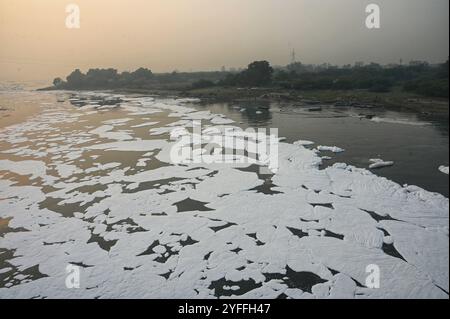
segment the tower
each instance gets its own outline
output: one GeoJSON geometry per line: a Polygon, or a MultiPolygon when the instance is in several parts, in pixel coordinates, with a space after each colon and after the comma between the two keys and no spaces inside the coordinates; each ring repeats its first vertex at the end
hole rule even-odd
{"type": "Polygon", "coordinates": [[[292,64],[296,63],[296,53],[295,49],[293,49],[291,55],[291,62],[292,64]]]}

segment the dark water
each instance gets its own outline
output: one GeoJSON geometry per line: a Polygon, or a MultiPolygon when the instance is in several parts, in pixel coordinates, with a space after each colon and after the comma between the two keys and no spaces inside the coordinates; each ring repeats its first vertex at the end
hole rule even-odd
{"type": "Polygon", "coordinates": [[[321,154],[334,158],[324,164],[329,165],[338,162],[342,162],[362,168],[368,168],[370,159],[377,158],[395,162],[394,166],[373,171],[378,175],[383,176],[400,184],[417,185],[429,191],[441,193],[448,198],[449,192],[449,177],[438,170],[441,165],[449,166],[449,126],[447,118],[439,118],[427,117],[405,112],[396,112],[383,109],[363,109],[326,106],[320,111],[311,111],[306,108],[292,106],[275,103],[263,105],[259,103],[254,105],[248,103],[244,104],[217,103],[199,106],[200,108],[210,110],[214,113],[221,113],[234,120],[243,128],[252,127],[279,128],[279,137],[285,137],[287,142],[291,143],[301,139],[314,141],[317,145],[338,146],[345,149],[345,153],[335,154],[325,152],[321,154]],[[369,119],[374,116],[390,120],[401,120],[402,123],[375,122],[369,119]]]}

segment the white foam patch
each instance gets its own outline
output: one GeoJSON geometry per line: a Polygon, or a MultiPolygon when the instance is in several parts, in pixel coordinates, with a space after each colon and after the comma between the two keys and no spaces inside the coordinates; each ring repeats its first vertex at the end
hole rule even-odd
{"type": "Polygon", "coordinates": [[[147,122],[137,125],[132,126],[132,128],[140,128],[149,126],[153,126],[159,123],[157,122],[147,122]]]}
{"type": "Polygon", "coordinates": [[[314,145],[315,143],[311,141],[305,140],[301,140],[297,141],[293,143],[294,145],[303,146],[307,146],[314,145]]]}
{"type": "Polygon", "coordinates": [[[212,124],[221,125],[225,125],[234,123],[234,121],[229,119],[224,118],[219,116],[215,116],[211,121],[212,124]]]}
{"type": "Polygon", "coordinates": [[[449,175],[449,167],[447,166],[440,166],[439,169],[439,171],[447,175],[449,175]]]}
{"type": "Polygon", "coordinates": [[[425,122],[418,121],[406,119],[400,119],[386,118],[378,117],[374,117],[370,120],[373,122],[378,123],[398,124],[404,125],[423,126],[429,125],[429,123],[425,122]]]}
{"type": "Polygon", "coordinates": [[[76,166],[75,165],[61,164],[60,164],[56,166],[56,169],[58,173],[61,178],[67,178],[75,174],[78,174],[84,172],[76,166]]]}
{"type": "Polygon", "coordinates": [[[373,163],[369,165],[369,169],[379,169],[381,168],[393,166],[395,163],[392,161],[386,161],[382,159],[370,159],[370,162],[373,163]]]}
{"type": "Polygon", "coordinates": [[[122,119],[117,119],[105,121],[104,120],[103,124],[108,125],[121,125],[126,123],[134,119],[130,118],[124,118],[122,119]]]}
{"type": "Polygon", "coordinates": [[[336,146],[319,146],[318,145],[317,150],[322,152],[326,151],[336,153],[340,153],[345,151],[345,150],[336,146]]]}
{"type": "Polygon", "coordinates": [[[9,160],[0,160],[0,171],[9,171],[17,174],[26,176],[30,174],[31,178],[45,177],[47,168],[44,162],[38,161],[34,161],[34,160],[14,162],[9,160]]]}
{"type": "Polygon", "coordinates": [[[444,247],[448,245],[448,233],[440,231],[433,232],[421,227],[413,225],[405,224],[401,222],[393,221],[382,221],[381,225],[391,234],[393,243],[402,256],[410,263],[430,276],[437,285],[446,291],[449,291],[449,284],[448,267],[445,265],[449,263],[449,255],[439,253],[440,247],[444,247]]]}
{"type": "Polygon", "coordinates": [[[121,141],[128,140],[132,140],[133,138],[131,135],[125,132],[111,132],[114,128],[114,126],[110,125],[106,125],[99,127],[96,129],[89,132],[91,134],[95,134],[102,138],[107,139],[121,141]]]}
{"type": "Polygon", "coordinates": [[[87,149],[94,150],[116,151],[129,152],[144,152],[151,151],[164,148],[167,144],[167,142],[163,140],[139,140],[137,141],[117,142],[101,144],[94,145],[87,147],[87,149]]]}
{"type": "MultiPolygon", "coordinates": [[[[10,146],[1,156],[23,157],[24,161],[0,160],[0,170],[35,179],[41,177],[42,183],[31,181],[16,184],[15,180],[0,179],[0,218],[10,218],[8,229],[0,241],[0,247],[14,253],[0,270],[0,275],[9,274],[0,285],[0,298],[250,298],[443,298],[448,299],[449,249],[448,198],[413,186],[403,187],[368,171],[343,164],[336,164],[321,171],[322,159],[315,150],[306,149],[313,143],[279,144],[279,171],[272,176],[258,176],[248,162],[239,164],[205,164],[173,165],[170,160],[170,151],[176,140],[186,134],[192,119],[225,121],[223,116],[185,106],[197,100],[121,97],[121,119],[96,124],[86,129],[61,129],[57,126],[64,121],[72,122],[89,117],[83,109],[71,110],[61,106],[27,122],[4,131],[1,136],[10,146]],[[155,123],[151,133],[173,133],[170,139],[136,139],[130,123],[140,123],[143,115],[163,112],[173,121],[159,127],[155,123]],[[80,266],[81,289],[66,289],[66,267],[71,264],[80,266]],[[380,289],[366,288],[367,265],[379,265],[382,280],[380,289]],[[112,138],[116,125],[123,128],[118,134],[128,134],[131,139],[122,141],[123,135],[112,138]],[[26,275],[28,269],[34,269],[33,275],[26,275]],[[117,141],[105,144],[104,138],[117,141]]],[[[86,92],[84,96],[97,96],[98,92],[86,92]]],[[[104,93],[103,97],[113,99],[114,95],[104,93]]],[[[333,147],[324,147],[328,151],[338,151],[333,147]]],[[[214,126],[204,132],[213,132],[214,126]]]]}

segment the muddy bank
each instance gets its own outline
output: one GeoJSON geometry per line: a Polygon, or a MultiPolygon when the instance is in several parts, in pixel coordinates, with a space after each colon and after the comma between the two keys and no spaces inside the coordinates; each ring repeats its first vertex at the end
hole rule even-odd
{"type": "Polygon", "coordinates": [[[429,98],[396,90],[386,93],[379,93],[364,91],[302,91],[286,90],[274,88],[250,88],[213,87],[204,89],[186,90],[135,89],[119,89],[114,91],[118,93],[130,93],[148,95],[158,95],[164,97],[178,96],[181,97],[198,98],[205,102],[211,103],[222,102],[278,102],[301,107],[309,106],[316,107],[319,105],[330,105],[340,107],[358,107],[366,109],[377,108],[384,108],[388,110],[416,112],[425,115],[430,116],[449,117],[449,99],[429,98]]]}
{"type": "Polygon", "coordinates": [[[434,114],[448,117],[449,113],[449,103],[448,99],[434,99],[407,93],[395,91],[387,93],[379,93],[364,91],[297,91],[269,89],[209,88],[210,89],[193,90],[180,92],[180,95],[187,97],[196,97],[210,101],[236,101],[240,102],[251,101],[268,101],[283,102],[303,106],[330,105],[341,107],[382,108],[396,110],[407,110],[432,115],[434,114]]]}

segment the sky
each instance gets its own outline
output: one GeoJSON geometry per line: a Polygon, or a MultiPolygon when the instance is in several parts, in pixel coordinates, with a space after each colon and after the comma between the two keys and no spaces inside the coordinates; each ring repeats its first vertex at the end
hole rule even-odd
{"type": "Polygon", "coordinates": [[[94,67],[112,67],[121,70],[133,70],[139,67],[147,67],[156,72],[218,70],[222,67],[244,67],[254,60],[268,60],[274,65],[287,65],[291,60],[291,52],[295,48],[297,60],[306,63],[329,63],[341,65],[357,61],[386,63],[415,60],[426,60],[432,62],[444,62],[449,56],[449,0],[216,0],[0,0],[0,81],[52,80],[56,76],[64,77],[77,67],[84,71],[94,67]],[[368,29],[365,24],[366,16],[365,7],[371,3],[379,4],[381,11],[381,29],[368,29]],[[66,6],[73,3],[80,7],[80,29],[70,29],[66,27],[66,6]]]}

